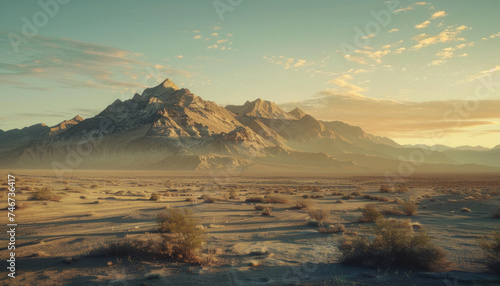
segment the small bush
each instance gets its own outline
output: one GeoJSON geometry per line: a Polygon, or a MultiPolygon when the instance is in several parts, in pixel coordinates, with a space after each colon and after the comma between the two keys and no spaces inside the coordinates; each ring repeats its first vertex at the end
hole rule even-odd
{"type": "Polygon", "coordinates": [[[239,198],[238,194],[235,190],[231,190],[229,194],[229,199],[239,200],[239,198]]]}
{"type": "Polygon", "coordinates": [[[192,262],[197,260],[197,255],[202,246],[205,242],[205,233],[203,229],[198,227],[198,221],[192,217],[191,213],[187,209],[183,211],[176,209],[171,209],[158,214],[157,219],[159,232],[168,234],[163,236],[163,245],[167,254],[172,257],[183,260],[192,262]]]}
{"type": "Polygon", "coordinates": [[[267,206],[265,207],[264,208],[261,214],[261,215],[268,216],[270,216],[272,213],[272,208],[267,206]]]}
{"type": "Polygon", "coordinates": [[[379,192],[387,193],[394,192],[394,187],[389,185],[381,185],[379,189],[379,192]]]}
{"type": "Polygon", "coordinates": [[[363,222],[374,222],[379,219],[382,218],[383,218],[383,214],[379,211],[377,207],[371,204],[367,205],[362,209],[362,216],[360,220],[358,221],[363,222]]]}
{"type": "Polygon", "coordinates": [[[418,213],[417,211],[419,207],[416,203],[409,200],[408,201],[404,201],[399,203],[399,205],[403,213],[408,216],[412,216],[417,214],[418,213]]]}
{"type": "Polygon", "coordinates": [[[134,240],[128,239],[124,241],[119,241],[106,244],[94,249],[90,250],[87,254],[91,257],[128,257],[141,258],[141,259],[149,257],[161,257],[163,254],[161,243],[158,238],[157,240],[152,239],[142,240],[134,240]]]}
{"type": "Polygon", "coordinates": [[[271,196],[267,196],[267,202],[272,203],[274,203],[287,204],[289,200],[282,196],[273,195],[271,196]]]}
{"type": "Polygon", "coordinates": [[[30,200],[35,200],[54,201],[59,201],[61,200],[63,196],[59,194],[56,194],[54,193],[52,188],[48,187],[45,187],[37,191],[28,198],[30,200]]]}
{"type": "Polygon", "coordinates": [[[488,236],[483,237],[479,242],[479,245],[483,252],[485,257],[485,263],[491,270],[497,272],[495,273],[500,273],[500,231],[494,231],[488,236]]]}
{"type": "Polygon", "coordinates": [[[352,195],[346,195],[342,196],[343,201],[344,200],[349,200],[357,198],[356,197],[352,195]]]}
{"type": "Polygon", "coordinates": [[[391,220],[378,220],[373,230],[374,239],[357,236],[344,238],[339,247],[341,254],[341,261],[347,264],[361,266],[366,266],[375,268],[404,267],[414,270],[433,271],[442,271],[449,267],[450,263],[445,258],[445,252],[439,247],[433,244],[428,234],[424,231],[418,232],[414,232],[407,221],[391,220]]]}
{"type": "Polygon", "coordinates": [[[320,227],[318,230],[318,232],[323,233],[342,233],[346,232],[346,229],[344,225],[342,224],[338,224],[336,225],[330,225],[328,228],[324,227],[320,227]]]}
{"type": "Polygon", "coordinates": [[[307,208],[311,206],[311,202],[309,200],[301,198],[298,198],[294,203],[294,209],[302,209],[307,208]]]}
{"type": "Polygon", "coordinates": [[[330,211],[321,209],[312,209],[308,211],[309,216],[314,220],[318,222],[319,226],[323,226],[323,225],[325,222],[330,216],[330,211]]]}
{"type": "Polygon", "coordinates": [[[155,201],[159,201],[161,197],[159,196],[161,195],[154,193],[156,194],[152,194],[150,198],[150,200],[155,201]]]}
{"type": "Polygon", "coordinates": [[[399,193],[404,193],[409,191],[408,186],[404,185],[401,185],[397,186],[395,191],[399,193]]]}
{"type": "Polygon", "coordinates": [[[260,196],[254,196],[247,198],[245,201],[245,202],[249,203],[262,202],[260,203],[265,202],[266,202],[266,199],[264,197],[260,196]]]}
{"type": "Polygon", "coordinates": [[[255,210],[259,210],[260,211],[264,210],[265,206],[263,205],[256,205],[254,206],[255,210]]]}
{"type": "Polygon", "coordinates": [[[207,203],[213,203],[217,201],[217,198],[213,196],[207,195],[205,195],[204,198],[204,202],[207,203]]]}
{"type": "Polygon", "coordinates": [[[396,207],[391,207],[393,208],[385,208],[381,210],[381,213],[384,215],[402,215],[404,214],[401,210],[396,207]]]}

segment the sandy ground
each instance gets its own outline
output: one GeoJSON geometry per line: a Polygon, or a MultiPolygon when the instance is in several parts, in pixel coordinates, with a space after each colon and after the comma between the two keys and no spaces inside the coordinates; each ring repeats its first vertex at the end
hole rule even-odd
{"type": "MultiPolygon", "coordinates": [[[[342,285],[500,285],[500,277],[487,273],[477,241],[483,235],[500,228],[500,221],[490,215],[500,204],[500,178],[489,175],[462,176],[415,176],[408,180],[409,191],[404,193],[379,193],[379,186],[385,182],[383,177],[294,176],[235,176],[216,184],[209,174],[198,173],[194,174],[136,171],[77,171],[60,178],[50,171],[29,170],[17,170],[10,173],[16,176],[16,202],[19,208],[14,211],[18,225],[16,232],[16,279],[8,278],[5,268],[0,283],[4,285],[342,285]],[[337,248],[343,234],[320,234],[305,210],[292,209],[293,201],[304,196],[311,196],[312,207],[332,211],[327,224],[343,223],[350,232],[366,233],[371,224],[357,222],[361,214],[360,208],[370,203],[385,207],[396,206],[395,198],[418,200],[420,207],[418,214],[412,217],[394,216],[388,217],[408,218],[423,225],[436,243],[447,251],[447,256],[453,263],[453,272],[430,275],[397,269],[382,270],[350,267],[339,264],[339,252],[337,248]],[[160,260],[151,261],[124,257],[87,257],[87,253],[101,245],[129,238],[156,236],[156,215],[166,208],[189,208],[208,232],[207,247],[219,261],[209,266],[203,266],[160,260]],[[280,195],[290,202],[283,204],[268,204],[273,207],[272,216],[264,216],[255,209],[254,203],[245,203],[245,199],[255,195],[280,195]],[[60,201],[28,201],[34,189],[49,186],[56,192],[65,193],[60,201]],[[374,201],[359,197],[338,203],[342,196],[354,192],[389,197],[389,202],[374,201]],[[200,196],[208,194],[222,199],[213,203],[204,203],[200,196]],[[160,201],[149,200],[152,193],[160,193],[160,201]],[[232,190],[238,195],[239,199],[226,199],[232,190]],[[471,212],[461,212],[465,206],[471,212]],[[72,256],[74,262],[65,261],[72,256]]],[[[9,258],[5,231],[1,238],[0,256],[4,261],[9,258]]],[[[0,176],[4,185],[8,173],[3,171],[0,176]]],[[[7,198],[4,188],[1,198],[6,206],[7,198]]],[[[3,209],[0,215],[7,221],[7,210],[3,209]]]]}

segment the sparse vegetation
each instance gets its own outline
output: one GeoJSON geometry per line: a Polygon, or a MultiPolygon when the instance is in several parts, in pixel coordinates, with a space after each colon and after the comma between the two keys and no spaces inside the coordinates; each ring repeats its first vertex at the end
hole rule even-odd
{"type": "Polygon", "coordinates": [[[330,216],[330,211],[322,209],[312,209],[308,211],[309,216],[318,223],[321,228],[323,226],[325,222],[330,216]]]}
{"type": "Polygon", "coordinates": [[[485,257],[485,263],[491,270],[497,272],[495,273],[500,273],[500,231],[494,231],[488,236],[483,237],[479,242],[479,245],[482,250],[485,257]]]}
{"type": "Polygon", "coordinates": [[[163,238],[163,246],[167,255],[175,258],[191,262],[195,262],[198,258],[197,256],[201,248],[205,242],[205,233],[203,228],[198,227],[198,223],[196,219],[192,217],[191,213],[186,209],[182,211],[177,209],[171,209],[158,214],[157,219],[159,232],[164,233],[163,238]]]}
{"type": "Polygon", "coordinates": [[[379,192],[387,193],[394,192],[394,187],[389,185],[381,185],[379,189],[379,192]]]}
{"type": "Polygon", "coordinates": [[[150,196],[150,200],[155,201],[159,201],[161,197],[159,194],[155,193],[150,196]]]}
{"type": "Polygon", "coordinates": [[[204,198],[204,202],[207,203],[213,203],[217,201],[217,198],[213,196],[207,195],[206,195],[202,198],[204,198]]]}
{"type": "Polygon", "coordinates": [[[266,199],[262,196],[250,196],[252,197],[248,197],[245,201],[245,202],[249,203],[262,202],[260,203],[265,202],[266,202],[266,199]]]}
{"type": "Polygon", "coordinates": [[[399,207],[400,205],[401,210],[405,215],[410,216],[416,215],[419,212],[417,211],[419,207],[414,201],[408,200],[406,201],[399,202],[399,207]]]}
{"type": "Polygon", "coordinates": [[[262,215],[267,216],[271,216],[272,214],[272,208],[268,206],[264,207],[264,208],[261,214],[262,215]]]}
{"type": "Polygon", "coordinates": [[[342,224],[337,224],[335,225],[331,225],[328,227],[319,227],[318,232],[323,233],[342,233],[346,232],[346,229],[344,225],[342,224]]]}
{"type": "Polygon", "coordinates": [[[275,203],[286,204],[288,203],[288,199],[283,196],[273,195],[269,195],[271,196],[267,196],[267,202],[271,203],[275,203]]]}
{"type": "Polygon", "coordinates": [[[312,205],[310,201],[306,199],[300,198],[294,202],[294,209],[304,209],[310,207],[312,205]]]}
{"type": "Polygon", "coordinates": [[[428,234],[424,231],[414,232],[409,223],[405,221],[391,219],[389,220],[378,220],[373,230],[374,239],[358,236],[344,238],[339,247],[341,254],[341,261],[346,264],[381,268],[396,267],[403,267],[416,270],[431,271],[441,271],[446,269],[450,264],[445,258],[445,252],[439,247],[433,244],[428,234]]]}
{"type": "Polygon", "coordinates": [[[259,210],[260,211],[264,210],[265,206],[263,205],[254,205],[255,210],[259,210]]]}
{"type": "Polygon", "coordinates": [[[57,202],[61,200],[63,196],[60,194],[55,194],[52,188],[48,187],[43,187],[42,189],[38,190],[34,193],[27,199],[31,200],[35,200],[52,201],[57,201],[57,202]]]}
{"type": "Polygon", "coordinates": [[[359,221],[362,222],[374,222],[379,219],[383,218],[383,215],[376,206],[372,204],[367,204],[362,210],[362,216],[359,221]]]}

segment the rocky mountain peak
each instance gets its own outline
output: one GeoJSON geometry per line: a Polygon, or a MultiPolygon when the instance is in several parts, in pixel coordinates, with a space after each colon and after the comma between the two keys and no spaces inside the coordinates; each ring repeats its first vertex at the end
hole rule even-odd
{"type": "Polygon", "coordinates": [[[251,102],[246,100],[245,104],[240,106],[234,105],[229,105],[225,108],[236,114],[240,116],[255,117],[273,119],[295,119],[293,116],[283,110],[276,104],[270,101],[266,101],[259,98],[251,102]]]}
{"type": "Polygon", "coordinates": [[[300,119],[304,117],[306,115],[307,115],[305,112],[298,108],[296,108],[289,112],[289,114],[290,114],[296,118],[296,119],[300,119]]]}

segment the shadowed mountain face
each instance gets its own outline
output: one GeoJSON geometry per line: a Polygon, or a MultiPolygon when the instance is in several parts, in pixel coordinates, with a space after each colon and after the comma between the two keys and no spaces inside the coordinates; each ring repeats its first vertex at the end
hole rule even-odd
{"type": "MultiPolygon", "coordinates": [[[[265,166],[275,168],[293,169],[300,168],[317,168],[323,172],[379,172],[396,169],[402,158],[408,158],[419,148],[405,148],[387,138],[367,134],[361,128],[338,121],[326,122],[317,119],[297,108],[287,113],[274,103],[260,99],[239,106],[233,105],[222,107],[212,102],[203,100],[187,89],[178,87],[168,79],[161,84],[145,90],[141,95],[135,94],[133,98],[125,101],[117,100],[96,116],[85,120],[78,116],[53,127],[40,124],[18,130],[0,131],[0,152],[2,156],[0,163],[3,167],[25,167],[71,169],[76,168],[102,168],[209,169],[265,166]]],[[[443,171],[453,169],[456,161],[442,152],[433,152],[425,156],[423,164],[443,164],[443,171]]]]}

